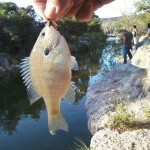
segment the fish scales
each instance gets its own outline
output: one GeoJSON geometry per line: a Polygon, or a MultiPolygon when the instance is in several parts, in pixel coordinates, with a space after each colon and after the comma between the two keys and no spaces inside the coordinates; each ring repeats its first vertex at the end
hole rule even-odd
{"type": "Polygon", "coordinates": [[[56,29],[52,26],[48,27],[47,25],[41,32],[33,48],[29,57],[29,59],[24,59],[21,66],[21,70],[25,83],[28,87],[29,99],[32,104],[34,102],[41,97],[43,97],[46,107],[48,115],[48,119],[49,129],[50,133],[55,134],[56,130],[61,129],[65,131],[68,131],[68,126],[60,111],[60,103],[62,98],[67,100],[69,102],[73,102],[75,99],[74,85],[71,81],[71,77],[72,77],[71,71],[72,67],[78,68],[77,63],[74,57],[72,56],[71,56],[69,48],[65,40],[56,29]],[[24,70],[28,70],[25,73],[24,70]],[[26,77],[28,77],[28,81],[26,77]]]}

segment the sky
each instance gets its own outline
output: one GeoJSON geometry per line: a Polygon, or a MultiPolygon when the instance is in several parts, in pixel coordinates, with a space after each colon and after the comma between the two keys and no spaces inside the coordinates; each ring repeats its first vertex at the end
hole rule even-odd
{"type": "MultiPolygon", "coordinates": [[[[95,13],[97,15],[101,18],[107,18],[120,16],[124,14],[128,15],[135,11],[133,4],[134,4],[135,0],[115,0],[115,1],[102,7],[98,9],[95,13]]],[[[21,7],[25,6],[24,7],[29,5],[30,4],[31,6],[31,0],[0,0],[0,2],[13,2],[17,4],[17,5],[21,7]]]]}
{"type": "Polygon", "coordinates": [[[134,5],[135,1],[136,0],[115,0],[115,1],[106,5],[105,5],[97,10],[95,13],[97,15],[101,18],[105,18],[114,17],[121,16],[124,15],[122,14],[129,15],[135,11],[134,5]]]}

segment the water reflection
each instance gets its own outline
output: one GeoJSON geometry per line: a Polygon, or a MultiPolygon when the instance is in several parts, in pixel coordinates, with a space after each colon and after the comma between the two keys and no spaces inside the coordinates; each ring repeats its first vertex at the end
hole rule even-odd
{"type": "Polygon", "coordinates": [[[26,95],[26,89],[22,83],[21,79],[17,78],[9,87],[0,88],[0,140],[0,149],[6,150],[13,149],[18,150],[22,149],[23,150],[28,149],[44,150],[48,149],[53,150],[62,150],[67,148],[73,144],[72,142],[75,137],[80,137],[88,144],[89,144],[91,136],[87,128],[87,120],[85,106],[86,92],[89,84],[93,83],[97,79],[101,76],[104,70],[109,70],[113,65],[115,61],[114,57],[120,54],[120,47],[112,41],[106,41],[96,44],[95,48],[91,47],[85,51],[81,51],[80,53],[76,53],[72,54],[76,57],[79,67],[79,72],[73,72],[73,80],[78,88],[78,92],[76,96],[76,100],[75,105],[70,106],[66,102],[62,102],[61,107],[62,112],[68,123],[70,130],[67,134],[60,130],[55,136],[51,136],[48,131],[47,122],[47,115],[44,103],[42,99],[30,106],[29,102],[26,95]],[[9,145],[7,144],[9,141],[9,145]]]}
{"type": "Polygon", "coordinates": [[[101,74],[105,74],[106,72],[111,70],[111,69],[117,65],[119,65],[119,63],[116,58],[122,54],[121,46],[120,42],[119,44],[117,40],[116,42],[116,38],[111,38],[109,39],[108,39],[106,48],[103,51],[102,57],[101,57],[100,61],[101,71],[100,69],[101,74]]]}
{"type": "Polygon", "coordinates": [[[102,77],[113,68],[121,63],[117,61],[118,56],[122,55],[121,45],[121,41],[118,38],[114,37],[110,37],[109,39],[108,37],[106,44],[104,48],[100,59],[99,60],[98,66],[99,69],[95,75],[90,76],[89,83],[89,84],[93,83],[97,80],[102,77]]]}
{"type": "Polygon", "coordinates": [[[95,48],[91,47],[85,51],[81,51],[80,53],[75,53],[73,54],[76,58],[78,62],[79,67],[79,71],[75,72],[73,72],[73,80],[76,84],[78,88],[80,91],[77,97],[76,101],[80,100],[82,96],[86,94],[89,83],[90,77],[96,75],[100,69],[99,66],[99,61],[102,55],[102,53],[106,46],[106,41],[104,41],[102,42],[97,44],[95,48]]]}
{"type": "Polygon", "coordinates": [[[34,119],[39,119],[40,115],[40,111],[44,108],[43,105],[44,104],[40,101],[39,101],[34,105],[30,107],[29,101],[27,100],[26,93],[23,83],[22,85],[20,79],[18,79],[12,83],[12,85],[7,88],[1,88],[0,91],[0,130],[10,135],[14,132],[12,131],[16,131],[16,127],[18,124],[19,120],[23,119],[22,118],[22,117],[26,117],[29,115],[34,119]]]}

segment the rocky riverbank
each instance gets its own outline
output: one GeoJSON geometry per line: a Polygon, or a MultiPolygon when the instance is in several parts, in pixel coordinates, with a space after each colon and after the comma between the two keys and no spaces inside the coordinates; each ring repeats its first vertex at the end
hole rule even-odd
{"type": "Polygon", "coordinates": [[[18,63],[17,59],[14,59],[16,58],[11,55],[7,53],[0,53],[0,77],[2,77],[6,72],[14,70],[18,70],[19,68],[19,61],[18,63]]]}
{"type": "Polygon", "coordinates": [[[145,41],[143,46],[139,47],[136,53],[133,58],[131,63],[126,64],[122,64],[118,66],[108,73],[104,77],[100,79],[95,83],[89,86],[87,94],[87,98],[86,105],[88,117],[88,127],[90,131],[93,135],[90,146],[92,150],[126,150],[150,150],[150,88],[150,44],[148,39],[146,40],[145,41]]]}
{"type": "Polygon", "coordinates": [[[19,61],[17,61],[17,59],[13,56],[7,53],[0,53],[0,87],[2,87],[7,85],[11,83],[15,78],[19,76],[19,61]]]}

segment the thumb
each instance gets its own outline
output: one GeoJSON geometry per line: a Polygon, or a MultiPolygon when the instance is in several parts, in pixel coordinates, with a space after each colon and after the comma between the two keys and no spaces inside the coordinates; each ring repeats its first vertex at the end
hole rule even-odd
{"type": "Polygon", "coordinates": [[[57,18],[56,7],[53,2],[52,2],[49,0],[48,0],[46,4],[46,7],[44,12],[45,16],[47,19],[56,20],[57,18]]]}

